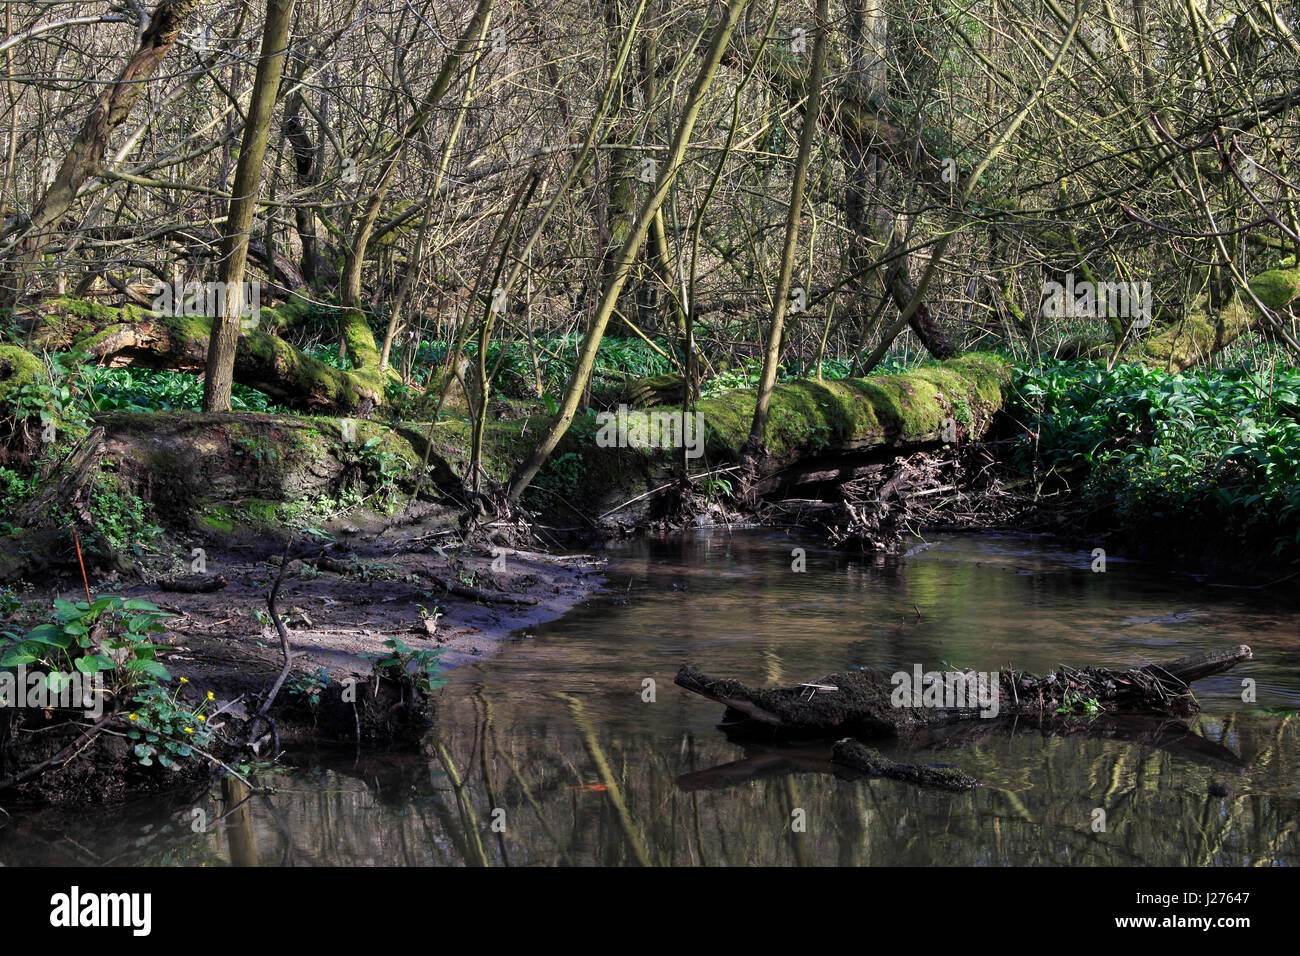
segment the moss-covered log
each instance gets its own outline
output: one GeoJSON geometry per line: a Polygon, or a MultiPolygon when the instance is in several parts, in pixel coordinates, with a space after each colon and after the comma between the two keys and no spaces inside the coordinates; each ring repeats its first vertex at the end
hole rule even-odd
{"type": "MultiPolygon", "coordinates": [[[[1267,325],[1259,308],[1251,296],[1241,295],[1214,316],[1203,310],[1191,313],[1184,320],[1170,325],[1145,338],[1132,350],[1133,356],[1146,364],[1174,371],[1181,371],[1206,361],[1218,351],[1241,336],[1267,325]]],[[[1285,311],[1300,297],[1300,269],[1291,268],[1269,270],[1252,278],[1249,283],[1252,294],[1270,310],[1285,311]]]]}
{"type": "Polygon", "coordinates": [[[972,671],[926,674],[869,669],[834,674],[792,687],[769,690],[751,689],[738,681],[712,678],[684,665],[674,680],[679,686],[725,705],[731,718],[768,733],[806,737],[850,734],[860,737],[901,736],[959,721],[1013,715],[1132,713],[1191,713],[1199,707],[1189,685],[1194,681],[1221,672],[1253,657],[1249,646],[1240,647],[1127,670],[1063,667],[1041,678],[1008,669],[985,676],[972,671]]]}
{"type": "MultiPolygon", "coordinates": [[[[1166,371],[1182,371],[1207,361],[1218,352],[1243,336],[1269,326],[1260,308],[1250,295],[1239,295],[1217,312],[1206,306],[1204,298],[1186,314],[1177,320],[1153,326],[1145,335],[1126,347],[1122,356],[1124,360],[1137,362],[1166,371]]],[[[1248,281],[1252,292],[1269,310],[1285,313],[1300,297],[1300,268],[1279,268],[1260,273],[1248,281]]],[[[1064,345],[1058,352],[1062,358],[1107,358],[1114,350],[1114,343],[1106,337],[1091,339],[1077,339],[1064,345]]]]}
{"type": "MultiPolygon", "coordinates": [[[[1011,370],[1003,359],[988,353],[974,353],[960,358],[898,374],[846,380],[800,380],[775,387],[766,438],[767,459],[758,467],[761,475],[773,475],[800,459],[880,448],[901,448],[943,440],[945,431],[956,441],[981,435],[1002,403],[1011,370]]],[[[697,403],[707,426],[707,450],[711,459],[720,462],[738,461],[756,400],[751,390],[735,390],[697,403]]]]}
{"type": "Polygon", "coordinates": [[[36,381],[42,367],[40,360],[29,351],[19,346],[11,345],[0,345],[0,405],[5,404],[12,394],[25,385],[36,381]]]}
{"type": "MultiPolygon", "coordinates": [[[[275,332],[293,326],[306,312],[302,304],[296,301],[282,308],[261,308],[257,328],[247,330],[240,336],[235,359],[234,381],[261,390],[278,403],[302,411],[365,415],[382,403],[384,375],[380,372],[378,351],[364,314],[354,309],[342,312],[342,331],[354,370],[338,370],[293,347],[275,332]]],[[[65,296],[46,304],[31,324],[34,345],[51,350],[78,350],[109,366],[135,366],[197,372],[205,369],[212,319],[206,316],[157,314],[131,305],[116,309],[65,296]]]]}
{"type": "MultiPolygon", "coordinates": [[[[344,425],[335,419],[246,413],[207,416],[183,412],[138,413],[112,412],[95,417],[106,431],[104,461],[128,492],[176,511],[167,521],[227,534],[243,529],[254,535],[283,522],[284,506],[320,495],[333,495],[383,456],[403,474],[417,475],[428,445],[428,487],[459,498],[468,466],[469,422],[460,417],[447,418],[430,431],[427,423],[356,422],[354,443],[344,441],[344,425]],[[373,438],[378,442],[364,455],[360,450],[373,438]]],[[[756,494],[776,496],[809,474],[851,477],[864,456],[890,456],[952,439],[981,436],[1001,402],[1009,374],[1006,365],[993,356],[972,355],[908,373],[848,381],[798,381],[775,387],[766,457],[759,462],[756,494]]],[[[541,475],[527,503],[530,509],[568,524],[619,523],[637,525],[672,510],[673,496],[661,492],[677,484],[681,448],[612,446],[598,441],[599,427],[594,414],[576,422],[541,475]]],[[[733,465],[747,436],[754,403],[753,391],[738,389],[698,403],[704,424],[703,454],[688,461],[693,476],[733,465]]],[[[538,404],[518,403],[487,424],[483,466],[490,480],[502,483],[534,442],[544,412],[538,404]]],[[[170,333],[162,319],[102,324],[63,310],[42,327],[48,347],[112,335],[119,344],[141,334],[145,322],[160,337],[170,333]]],[[[22,348],[0,350],[0,387],[37,376],[40,361],[22,348]]],[[[110,311],[131,318],[144,314],[128,309],[110,311]]]]}
{"type": "MultiPolygon", "coordinates": [[[[855,464],[939,445],[946,440],[960,442],[981,437],[1000,408],[1010,380],[1010,365],[996,355],[976,353],[904,373],[849,380],[798,380],[774,387],[766,439],[766,454],[755,463],[751,493],[773,498],[802,483],[806,475],[841,472],[847,481],[855,464]]],[[[617,448],[602,440],[600,420],[593,414],[577,420],[559,444],[526,499],[535,507],[578,502],[585,517],[637,524],[664,512],[681,467],[682,448],[638,447],[629,441],[617,448]]],[[[689,459],[690,475],[721,471],[739,463],[740,452],[748,436],[756,399],[752,389],[737,389],[698,402],[696,408],[702,417],[704,436],[700,454],[689,459]]],[[[542,413],[488,422],[485,438],[484,467],[492,481],[506,482],[513,467],[532,447],[542,413]]],[[[461,474],[467,464],[468,423],[452,420],[437,425],[434,448],[461,474]]],[[[672,415],[679,407],[655,405],[652,412],[672,415]]]]}
{"type": "MultiPolygon", "coordinates": [[[[333,419],[252,413],[110,412],[96,417],[96,427],[61,460],[37,497],[10,519],[14,533],[0,538],[0,580],[22,577],[49,566],[75,566],[76,556],[69,526],[73,522],[93,531],[97,525],[94,502],[103,495],[120,502],[138,499],[161,526],[198,536],[211,546],[240,543],[273,548],[296,528],[319,525],[344,507],[336,502],[354,502],[382,487],[400,494],[412,491],[425,452],[422,428],[393,428],[363,419],[345,424],[333,419]]],[[[426,490],[456,493],[459,481],[439,455],[432,453],[426,490]]],[[[459,508],[425,503],[420,510],[454,528],[459,508]]]]}

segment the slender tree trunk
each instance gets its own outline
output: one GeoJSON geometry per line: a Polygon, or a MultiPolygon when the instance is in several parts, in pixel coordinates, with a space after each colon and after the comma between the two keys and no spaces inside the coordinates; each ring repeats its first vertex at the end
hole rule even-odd
{"type": "Polygon", "coordinates": [[[380,371],[385,371],[389,366],[392,347],[397,336],[402,330],[405,324],[404,320],[405,306],[412,292],[419,282],[423,271],[424,250],[427,233],[430,225],[430,217],[426,214],[422,219],[415,243],[401,281],[391,305],[391,312],[380,354],[380,371]]]}
{"type": "Polygon", "coordinates": [[[819,117],[826,42],[826,24],[828,0],[818,0],[816,14],[812,69],[804,118],[787,215],[786,231],[767,344],[758,389],[758,395],[749,437],[742,453],[742,460],[756,457],[763,446],[772,392],[775,383],[781,350],[785,314],[798,243],[799,223],[802,212],[808,167],[819,117]]]}
{"type": "Polygon", "coordinates": [[[203,408],[205,412],[229,411],[236,349],[241,329],[241,315],[244,305],[242,288],[247,262],[249,238],[262,180],[262,167],[267,145],[271,120],[288,51],[288,41],[295,0],[268,0],[261,50],[239,156],[228,214],[223,228],[221,278],[225,290],[223,314],[214,318],[205,369],[203,408]]]}
{"type": "MultiPolygon", "coordinates": [[[[442,188],[455,145],[464,127],[470,104],[472,103],[479,63],[476,58],[469,71],[461,101],[451,128],[446,137],[435,177],[424,202],[424,209],[412,264],[407,273],[407,279],[417,282],[419,273],[422,269],[422,252],[432,212],[431,207],[434,199],[442,188]]],[[[398,324],[401,320],[401,308],[410,289],[410,282],[404,281],[393,306],[380,355],[380,368],[383,372],[388,366],[392,342],[398,330],[398,324]]],[[[486,18],[483,25],[484,32],[489,27],[486,18]]]]}
{"type": "Polygon", "coordinates": [[[654,192],[643,205],[633,229],[620,248],[615,272],[605,289],[585,338],[578,361],[566,387],[566,392],[558,415],[543,438],[512,476],[507,496],[510,503],[518,500],[569,428],[594,364],[597,350],[629,271],[644,240],[654,215],[662,204],[674,182],[706,95],[711,86],[732,34],[749,0],[729,0],[724,18],[717,26],[685,105],[683,116],[666,159],[659,169],[654,192]]]}
{"type": "Polygon", "coordinates": [[[402,150],[408,141],[425,126],[452,82],[463,58],[477,47],[481,49],[493,0],[480,0],[473,17],[453,52],[445,61],[433,84],[384,157],[382,171],[367,201],[348,253],[341,285],[341,303],[348,310],[359,310],[361,302],[361,273],[374,225],[392,182],[402,150]]]}
{"type": "MultiPolygon", "coordinates": [[[[627,148],[615,148],[609,153],[608,184],[604,214],[604,249],[601,257],[599,293],[603,293],[618,273],[619,253],[627,237],[636,226],[638,174],[641,159],[653,155],[627,148]]],[[[628,111],[639,91],[638,78],[626,69],[622,77],[619,99],[610,136],[617,145],[629,146],[638,124],[628,111]]],[[[642,297],[640,276],[635,275],[623,282],[630,287],[631,302],[614,311],[610,335],[627,336],[634,334],[625,319],[623,310],[635,310],[642,297]]],[[[605,0],[605,23],[611,42],[620,35],[622,19],[619,0],[605,0]]],[[[642,324],[644,319],[638,314],[636,322],[642,324]]],[[[634,26],[627,29],[630,34],[636,30],[634,26]]]]}

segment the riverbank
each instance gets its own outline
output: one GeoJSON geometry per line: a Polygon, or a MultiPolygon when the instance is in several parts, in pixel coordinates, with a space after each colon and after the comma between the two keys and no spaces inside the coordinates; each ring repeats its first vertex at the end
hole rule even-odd
{"type": "MultiPolygon", "coordinates": [[[[602,560],[585,554],[551,554],[532,548],[452,541],[440,518],[378,533],[356,530],[317,544],[289,543],[283,576],[279,568],[284,553],[265,544],[209,548],[203,551],[204,573],[128,580],[115,571],[92,583],[94,598],[111,591],[138,608],[157,608],[159,655],[171,681],[158,685],[110,679],[103,719],[91,720],[78,710],[0,708],[0,806],[37,805],[76,806],[115,800],[198,781],[214,770],[233,774],[297,748],[341,742],[372,751],[415,749],[437,710],[429,695],[445,671],[494,654],[512,640],[528,640],[531,627],[556,618],[601,589],[602,560]],[[285,666],[282,644],[267,600],[271,593],[292,656],[283,684],[276,683],[285,666]],[[165,767],[133,748],[145,744],[159,751],[178,740],[184,752],[171,751],[165,767]],[[161,709],[137,695],[146,687],[165,687],[161,709]],[[278,688],[266,717],[258,716],[272,688],[278,688]],[[137,735],[147,725],[159,732],[155,740],[137,735]]],[[[30,588],[19,608],[12,607],[4,628],[19,632],[41,627],[49,615],[30,588]]],[[[85,596],[81,582],[50,592],[66,608],[85,596]]]]}
{"type": "Polygon", "coordinates": [[[877,562],[819,546],[803,533],[715,528],[681,535],[652,535],[609,544],[608,590],[495,657],[467,662],[439,692],[425,751],[295,748],[276,768],[254,768],[249,780],[275,790],[242,803],[243,790],[218,781],[110,807],[20,812],[0,821],[0,861],[9,865],[101,863],[436,865],[517,866],[636,864],[638,840],[648,861],[666,865],[791,865],[801,860],[846,865],[1048,865],[1061,859],[1090,865],[1246,865],[1298,861],[1296,771],[1300,671],[1294,651],[1294,608],[1277,594],[1211,589],[1139,562],[1115,561],[1104,575],[1090,572],[1087,555],[1019,535],[939,535],[912,557],[877,562]],[[1251,645],[1255,659],[1196,690],[1202,711],[1185,721],[1137,721],[1123,726],[1079,716],[1068,728],[978,721],[978,735],[937,738],[931,746],[881,748],[894,762],[953,765],[985,785],[953,795],[890,780],[835,772],[829,747],[737,744],[716,726],[723,710],[672,685],[682,662],[761,686],[786,685],[860,667],[996,670],[1007,665],[1042,675],[1063,666],[1126,668],[1236,642],[1251,645]],[[1111,828],[1101,835],[1089,828],[1096,807],[1105,808],[1111,828]],[[808,831],[791,833],[791,811],[807,810],[808,831]],[[791,569],[795,546],[807,548],[805,572],[791,569]],[[1242,701],[1243,678],[1256,682],[1258,702],[1242,701]],[[932,839],[898,840],[897,822],[932,839]],[[618,822],[615,795],[626,809],[628,826],[618,822]],[[645,679],[656,681],[655,701],[647,701],[645,679]],[[209,825],[195,831],[196,809],[209,825]]]}

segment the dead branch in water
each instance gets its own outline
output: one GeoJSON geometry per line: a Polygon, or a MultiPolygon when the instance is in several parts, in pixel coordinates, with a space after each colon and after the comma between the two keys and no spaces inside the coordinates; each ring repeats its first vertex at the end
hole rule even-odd
{"type": "MultiPolygon", "coordinates": [[[[769,690],[748,688],[738,681],[712,678],[684,664],[674,680],[679,686],[725,705],[736,722],[775,733],[815,736],[849,732],[866,737],[896,736],[926,727],[981,717],[1019,714],[1040,716],[1055,713],[1188,713],[1199,707],[1189,685],[1195,681],[1227,670],[1253,657],[1250,647],[1242,645],[1234,649],[1205,653],[1127,670],[1091,667],[1079,670],[1064,666],[1040,679],[1008,668],[989,676],[988,686],[981,688],[973,670],[939,675],[946,687],[927,685],[924,698],[896,695],[897,675],[882,669],[866,669],[831,675],[791,687],[769,690]]],[[[904,672],[910,686],[913,674],[904,672]]]]}

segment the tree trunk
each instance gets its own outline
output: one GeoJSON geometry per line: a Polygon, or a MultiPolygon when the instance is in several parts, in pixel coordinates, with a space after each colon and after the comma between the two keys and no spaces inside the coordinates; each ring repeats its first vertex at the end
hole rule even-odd
{"type": "Polygon", "coordinates": [[[827,0],[818,0],[815,17],[815,37],[811,78],[787,215],[785,238],[766,349],[760,378],[754,415],[744,454],[748,458],[756,457],[763,446],[772,391],[776,378],[782,343],[784,320],[798,242],[799,223],[802,213],[808,166],[819,117],[822,80],[825,60],[827,0]]]}
{"type": "Polygon", "coordinates": [[[612,282],[604,289],[601,301],[584,340],[578,362],[567,384],[565,396],[558,415],[541,441],[515,471],[508,486],[508,501],[517,501],[569,428],[594,364],[597,350],[627,276],[648,231],[652,218],[663,202],[674,181],[703,103],[739,18],[749,0],[729,0],[724,18],[717,26],[686,103],[682,118],[667,158],[659,169],[654,192],[643,205],[632,232],[619,251],[618,266],[612,282]]]}
{"type": "Polygon", "coordinates": [[[262,165],[266,150],[271,118],[288,52],[288,40],[295,0],[268,0],[261,50],[239,156],[228,214],[223,228],[221,278],[225,290],[223,314],[214,317],[205,370],[203,408],[205,412],[229,412],[236,347],[241,332],[243,307],[243,282],[247,263],[249,238],[262,180],[262,165]]]}

